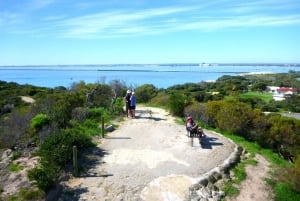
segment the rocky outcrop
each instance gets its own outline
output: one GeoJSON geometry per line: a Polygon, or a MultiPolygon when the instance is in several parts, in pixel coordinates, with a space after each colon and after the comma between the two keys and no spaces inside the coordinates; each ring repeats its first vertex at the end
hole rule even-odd
{"type": "Polygon", "coordinates": [[[230,176],[229,171],[232,168],[238,163],[240,162],[241,156],[243,152],[243,148],[239,146],[236,145],[234,152],[232,152],[230,156],[220,165],[211,170],[197,178],[197,182],[189,188],[189,195],[187,195],[187,201],[218,201],[223,200],[221,199],[225,197],[225,195],[224,191],[220,190],[224,185],[224,184],[230,180],[230,176]]]}
{"type": "Polygon", "coordinates": [[[22,156],[17,159],[13,160],[13,154],[14,152],[10,149],[3,151],[1,155],[0,166],[0,187],[2,192],[0,195],[0,200],[6,200],[12,195],[16,196],[20,189],[35,189],[35,187],[29,180],[27,176],[27,174],[28,170],[34,168],[39,162],[39,158],[37,157],[31,157],[29,153],[29,155],[23,153],[22,156]],[[16,166],[20,167],[20,170],[16,171],[12,171],[8,169],[11,169],[9,168],[11,164],[15,164],[16,166]]]}

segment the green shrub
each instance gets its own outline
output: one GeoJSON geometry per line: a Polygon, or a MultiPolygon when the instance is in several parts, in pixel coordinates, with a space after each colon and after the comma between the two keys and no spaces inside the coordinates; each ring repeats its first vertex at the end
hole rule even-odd
{"type": "Polygon", "coordinates": [[[118,99],[117,97],[113,107],[113,112],[118,115],[121,114],[125,113],[124,112],[123,108],[125,104],[123,98],[118,97],[118,99]]]}
{"type": "Polygon", "coordinates": [[[78,125],[78,128],[83,135],[92,136],[94,136],[101,133],[101,130],[99,126],[99,121],[97,121],[92,119],[88,119],[83,122],[83,123],[78,125]]]}
{"type": "Polygon", "coordinates": [[[157,95],[157,91],[158,91],[156,87],[154,85],[150,84],[145,84],[141,86],[137,88],[136,87],[135,94],[136,98],[138,102],[142,103],[146,103],[150,100],[157,95]]]}
{"type": "Polygon", "coordinates": [[[77,146],[79,150],[93,145],[90,137],[83,133],[78,129],[65,129],[58,133],[50,135],[44,142],[41,146],[38,153],[41,158],[41,166],[30,170],[28,175],[31,181],[35,181],[36,185],[42,190],[46,192],[48,190],[57,182],[61,170],[65,168],[65,165],[72,162],[72,153],[73,146],[77,146]]]}
{"type": "Polygon", "coordinates": [[[174,94],[171,95],[168,102],[168,107],[170,111],[173,115],[179,116],[183,116],[184,114],[184,97],[182,95],[174,93],[174,94]]]}
{"type": "Polygon", "coordinates": [[[44,194],[42,191],[38,190],[33,190],[22,188],[21,188],[18,194],[19,200],[41,200],[43,198],[44,194]]]}
{"type": "Polygon", "coordinates": [[[83,107],[76,107],[76,108],[72,110],[72,119],[73,119],[79,122],[83,122],[88,116],[88,109],[83,107]]]}
{"type": "Polygon", "coordinates": [[[169,97],[169,95],[165,93],[161,92],[162,93],[158,93],[157,96],[156,96],[150,100],[150,104],[156,105],[163,106],[167,105],[169,97]]]}
{"type": "Polygon", "coordinates": [[[102,117],[106,120],[110,119],[109,118],[109,111],[108,113],[107,109],[100,107],[96,108],[93,108],[89,109],[89,113],[88,118],[93,119],[99,120],[99,122],[102,118],[102,117]]]}
{"type": "Polygon", "coordinates": [[[38,187],[40,189],[46,192],[53,186],[58,179],[59,171],[59,167],[53,164],[49,163],[47,164],[39,166],[41,167],[36,167],[28,171],[28,178],[35,183],[38,187]]]}
{"type": "Polygon", "coordinates": [[[300,156],[298,156],[298,158],[292,166],[286,168],[286,173],[284,174],[283,181],[290,184],[290,185],[293,189],[295,191],[299,193],[300,193],[300,156]]]}
{"type": "Polygon", "coordinates": [[[92,146],[91,138],[88,136],[84,134],[81,133],[79,129],[66,129],[59,132],[61,133],[54,134],[48,137],[42,145],[39,152],[42,159],[43,160],[62,166],[66,164],[67,162],[71,160],[72,156],[72,147],[76,145],[79,149],[90,146],[92,146]]]}
{"type": "Polygon", "coordinates": [[[38,130],[42,128],[43,126],[47,125],[50,121],[50,117],[48,115],[44,114],[37,114],[36,116],[32,118],[31,123],[31,127],[35,129],[39,129],[38,130]]]}

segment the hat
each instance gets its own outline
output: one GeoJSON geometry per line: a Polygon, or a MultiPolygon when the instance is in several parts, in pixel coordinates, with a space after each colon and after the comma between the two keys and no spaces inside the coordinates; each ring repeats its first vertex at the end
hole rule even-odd
{"type": "Polygon", "coordinates": [[[131,93],[131,91],[129,90],[127,90],[127,93],[131,93]]]}
{"type": "Polygon", "coordinates": [[[132,94],[135,94],[135,92],[132,92],[132,94]]]}

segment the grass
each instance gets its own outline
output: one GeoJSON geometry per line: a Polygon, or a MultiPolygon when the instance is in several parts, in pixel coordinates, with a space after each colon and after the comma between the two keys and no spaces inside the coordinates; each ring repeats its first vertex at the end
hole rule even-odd
{"type": "Polygon", "coordinates": [[[19,151],[14,151],[11,157],[12,160],[15,160],[21,157],[22,153],[19,151]]]}
{"type": "Polygon", "coordinates": [[[273,98],[272,93],[264,92],[249,92],[241,94],[240,93],[240,98],[258,98],[264,101],[265,102],[270,102],[273,98]]]}
{"type": "Polygon", "coordinates": [[[235,176],[231,181],[227,183],[223,189],[227,196],[236,196],[239,194],[239,190],[237,187],[240,182],[245,179],[246,174],[245,171],[244,166],[248,164],[255,165],[257,163],[253,158],[257,152],[258,153],[265,157],[271,164],[273,170],[271,178],[265,178],[265,182],[272,187],[274,193],[274,197],[275,201],[300,201],[300,194],[294,191],[290,185],[286,183],[276,181],[278,176],[278,175],[274,174],[275,170],[277,170],[292,165],[281,158],[275,153],[271,150],[262,148],[256,143],[247,141],[242,137],[234,135],[217,130],[215,132],[222,133],[226,137],[232,140],[237,144],[241,146],[245,149],[250,153],[250,158],[245,161],[243,161],[236,166],[232,170],[235,176]]]}
{"type": "Polygon", "coordinates": [[[300,199],[300,194],[296,194],[289,185],[289,184],[284,183],[280,183],[276,185],[275,186],[274,188],[276,193],[275,196],[275,200],[278,201],[299,201],[300,199]]]}
{"type": "Polygon", "coordinates": [[[8,201],[26,201],[39,200],[43,199],[44,195],[44,194],[42,191],[38,190],[32,190],[23,188],[22,187],[17,195],[11,195],[8,197],[8,201]]]}
{"type": "Polygon", "coordinates": [[[252,159],[248,159],[246,160],[241,162],[235,167],[230,171],[234,174],[234,175],[231,181],[226,183],[224,189],[223,189],[226,195],[230,197],[236,197],[239,193],[240,192],[237,186],[245,179],[247,175],[245,170],[245,166],[248,165],[256,165],[257,163],[258,162],[252,159]]]}
{"type": "Polygon", "coordinates": [[[24,167],[21,165],[13,163],[10,163],[8,167],[9,171],[13,172],[17,172],[23,170],[24,167]]]}

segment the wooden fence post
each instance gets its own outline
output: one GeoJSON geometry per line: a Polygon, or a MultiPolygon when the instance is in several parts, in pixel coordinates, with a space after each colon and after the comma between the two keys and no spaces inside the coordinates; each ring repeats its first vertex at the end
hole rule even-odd
{"type": "Polygon", "coordinates": [[[77,177],[78,175],[78,168],[77,153],[77,146],[73,146],[73,176],[77,177]]]}
{"type": "Polygon", "coordinates": [[[104,118],[102,116],[102,122],[101,120],[102,126],[102,138],[104,138],[104,118]]]}

